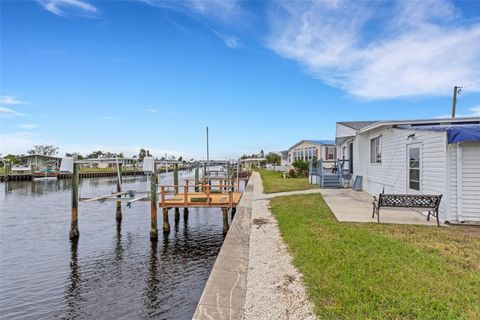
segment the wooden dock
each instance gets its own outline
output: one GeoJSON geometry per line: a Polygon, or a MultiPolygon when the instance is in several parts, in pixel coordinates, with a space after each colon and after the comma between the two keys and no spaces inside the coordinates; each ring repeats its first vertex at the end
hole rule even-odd
{"type": "MultiPolygon", "coordinates": [[[[179,217],[179,209],[183,207],[184,218],[188,217],[189,208],[221,208],[223,219],[223,231],[225,235],[229,228],[228,219],[228,210],[230,210],[233,217],[242,195],[242,191],[248,182],[249,174],[243,174],[240,178],[240,172],[236,172],[237,178],[219,177],[220,172],[216,172],[216,176],[207,175],[200,179],[198,162],[195,168],[195,179],[190,180],[184,180],[183,184],[179,183],[179,172],[178,163],[174,163],[173,176],[173,185],[159,185],[158,180],[158,175],[155,171],[150,173],[150,191],[122,190],[122,178],[123,172],[121,163],[117,163],[117,186],[116,191],[109,194],[88,198],[79,198],[80,161],[74,161],[72,171],[72,194],[71,217],[70,239],[75,241],[79,238],[78,219],[78,203],[116,201],[115,214],[117,225],[121,223],[122,217],[122,202],[126,202],[127,207],[138,201],[150,201],[150,237],[152,241],[158,240],[157,213],[158,208],[162,208],[163,222],[163,233],[170,233],[169,210],[174,208],[176,221],[179,217]]],[[[229,166],[226,176],[234,177],[233,166],[229,166]]]]}
{"type": "Polygon", "coordinates": [[[245,181],[249,178],[234,179],[224,178],[211,178],[207,179],[203,179],[201,184],[191,184],[186,179],[184,185],[160,185],[160,197],[159,206],[162,208],[187,208],[191,207],[200,208],[208,208],[212,207],[221,208],[235,208],[240,200],[242,193],[240,190],[240,181],[245,181]],[[172,195],[171,189],[175,190],[172,195]],[[217,184],[210,184],[215,181],[217,184]],[[179,189],[183,192],[178,192],[179,189]]]}

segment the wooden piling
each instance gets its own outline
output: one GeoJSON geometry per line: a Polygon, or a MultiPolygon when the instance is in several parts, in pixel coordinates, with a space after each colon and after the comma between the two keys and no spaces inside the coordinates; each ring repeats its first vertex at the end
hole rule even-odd
{"type": "Polygon", "coordinates": [[[163,208],[163,232],[166,233],[170,232],[170,227],[168,213],[168,208],[163,208]]]}
{"type": "Polygon", "coordinates": [[[150,198],[151,206],[151,224],[150,239],[154,241],[158,241],[157,217],[157,176],[155,173],[151,175],[150,198]]]}
{"type": "MultiPolygon", "coordinates": [[[[120,194],[116,197],[120,200],[116,201],[116,221],[121,223],[122,217],[121,202],[120,197],[121,199],[121,195],[120,194]]],[[[117,192],[121,192],[122,176],[122,164],[120,163],[117,165],[119,166],[118,169],[117,188],[117,192]]]]}
{"type": "Polygon", "coordinates": [[[196,162],[195,175],[195,192],[198,192],[198,188],[197,186],[199,183],[199,166],[198,162],[196,162]]]}
{"type": "Polygon", "coordinates": [[[229,228],[228,219],[228,208],[222,208],[223,220],[223,233],[225,234],[227,233],[229,228]]]}
{"type": "Polygon", "coordinates": [[[178,188],[178,163],[175,163],[174,166],[174,172],[173,176],[174,180],[174,186],[175,194],[178,194],[179,189],[178,188]]]}
{"type": "Polygon", "coordinates": [[[35,177],[35,168],[33,164],[32,165],[31,163],[30,168],[31,181],[33,181],[35,177]]]}
{"type": "Polygon", "coordinates": [[[73,167],[72,182],[72,188],[71,211],[71,227],[70,231],[69,236],[71,240],[76,240],[79,238],[78,219],[78,212],[79,190],[79,164],[74,163],[73,167]]]}

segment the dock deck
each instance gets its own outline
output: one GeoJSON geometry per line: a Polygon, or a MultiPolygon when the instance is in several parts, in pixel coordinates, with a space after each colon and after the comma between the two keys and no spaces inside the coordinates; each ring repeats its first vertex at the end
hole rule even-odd
{"type": "Polygon", "coordinates": [[[218,193],[210,192],[212,193],[204,192],[191,192],[186,194],[182,193],[177,194],[171,197],[167,197],[159,203],[160,207],[165,208],[177,208],[184,207],[182,208],[197,207],[207,207],[230,208],[236,207],[241,198],[242,192],[226,192],[218,193]]]}

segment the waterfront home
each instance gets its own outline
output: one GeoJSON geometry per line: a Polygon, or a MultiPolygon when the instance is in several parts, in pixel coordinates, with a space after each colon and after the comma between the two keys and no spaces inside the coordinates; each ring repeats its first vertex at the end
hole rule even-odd
{"type": "Polygon", "coordinates": [[[334,161],[337,157],[337,153],[335,143],[335,141],[331,140],[302,140],[292,146],[288,150],[288,164],[292,164],[293,162],[301,160],[306,161],[321,159],[329,161],[334,161]]]}
{"type": "Polygon", "coordinates": [[[443,194],[439,212],[441,222],[480,222],[480,117],[470,118],[432,119],[420,120],[336,122],[336,144],[339,151],[339,159],[346,159],[344,169],[349,169],[352,175],[351,184],[357,176],[362,178],[361,188],[374,196],[382,192],[397,194],[443,194]]]}
{"type": "Polygon", "coordinates": [[[260,157],[256,158],[249,158],[241,159],[240,162],[242,166],[246,169],[259,168],[266,160],[266,158],[264,157],[260,157]]]}
{"type": "Polygon", "coordinates": [[[58,170],[59,166],[60,166],[61,158],[59,157],[42,155],[38,154],[34,154],[30,155],[20,156],[18,158],[23,166],[29,166],[33,165],[35,170],[47,169],[52,170],[58,170]]]}

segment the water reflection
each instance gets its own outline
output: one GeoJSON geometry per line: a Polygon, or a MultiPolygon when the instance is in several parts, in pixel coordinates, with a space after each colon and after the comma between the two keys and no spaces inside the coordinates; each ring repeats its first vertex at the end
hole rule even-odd
{"type": "Polygon", "coordinates": [[[78,259],[78,240],[71,241],[70,251],[71,249],[70,269],[70,273],[69,286],[67,286],[66,290],[67,312],[68,318],[79,318],[80,314],[78,306],[81,300],[80,278],[79,274],[78,259]]]}
{"type": "MultiPolygon", "coordinates": [[[[124,209],[122,223],[117,223],[113,214],[116,210],[115,201],[100,205],[96,203],[81,203],[79,207],[79,222],[82,235],[78,241],[68,242],[68,233],[70,221],[71,180],[52,180],[31,182],[19,181],[0,185],[0,256],[0,302],[0,319],[102,318],[123,319],[151,318],[184,319],[191,318],[223,241],[221,212],[217,209],[193,209],[175,218],[171,209],[170,219],[175,219],[175,231],[168,234],[159,233],[159,242],[151,242],[149,238],[150,222],[149,202],[136,202],[132,209],[124,209]],[[30,230],[28,238],[24,237],[26,229],[30,230]],[[28,229],[34,224],[35,230],[28,229]]],[[[80,191],[82,198],[108,193],[115,190],[116,180],[107,178],[81,180],[80,191]]],[[[136,179],[124,179],[124,189],[145,190],[146,177],[136,179]]],[[[161,175],[161,182],[168,183],[169,176],[161,175]]]]}
{"type": "Polygon", "coordinates": [[[160,281],[158,277],[158,268],[157,245],[157,241],[151,241],[150,255],[149,266],[149,272],[146,287],[146,293],[145,306],[148,314],[151,318],[157,311],[158,300],[160,281]]]}

